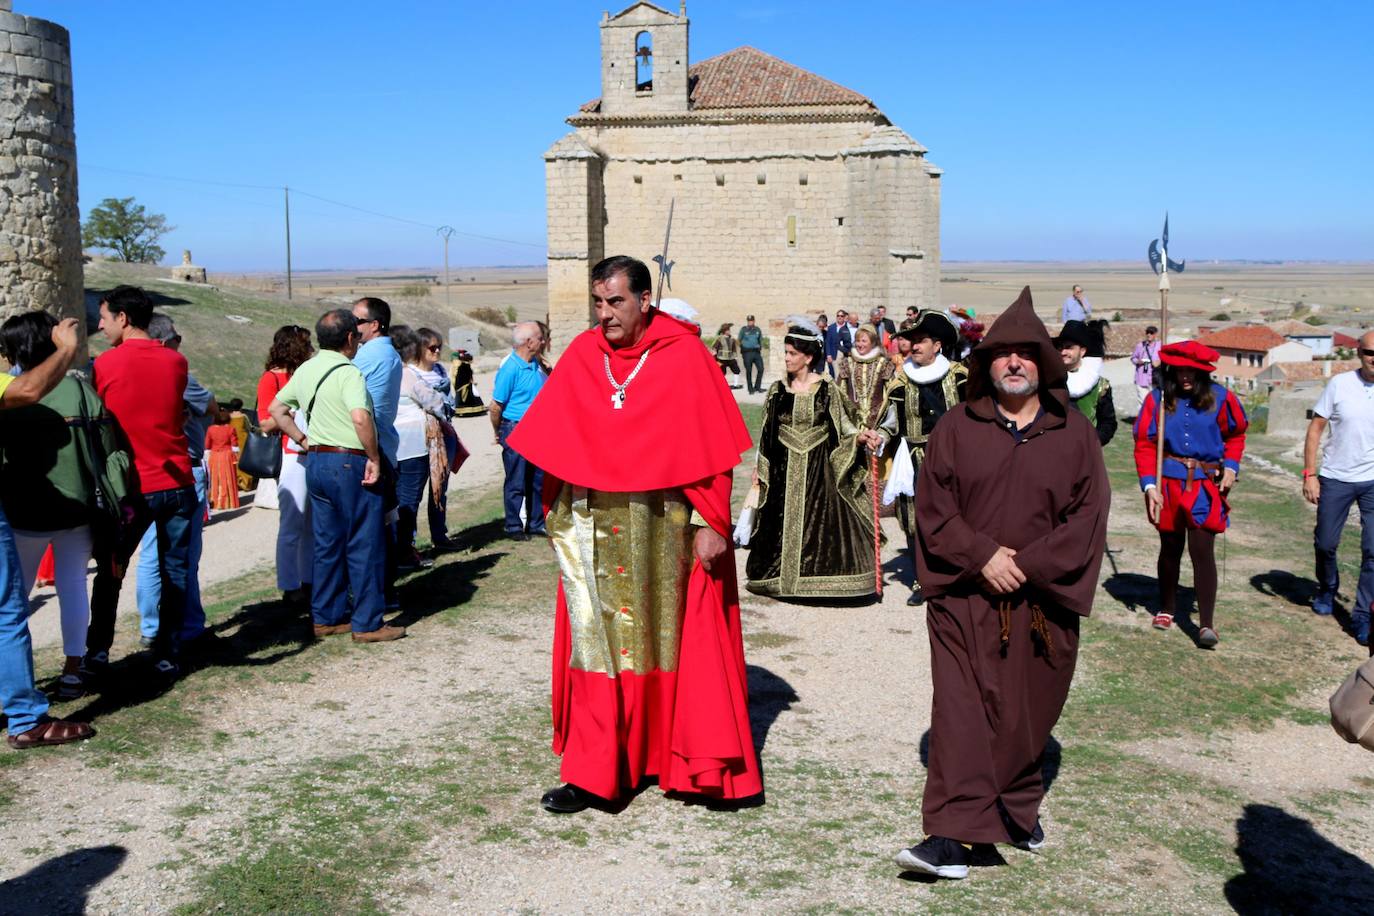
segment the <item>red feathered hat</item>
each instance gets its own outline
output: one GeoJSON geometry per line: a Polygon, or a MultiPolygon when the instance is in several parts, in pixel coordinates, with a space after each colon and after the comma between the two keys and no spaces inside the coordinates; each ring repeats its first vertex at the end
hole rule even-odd
{"type": "Polygon", "coordinates": [[[1188,340],[1163,346],[1158,354],[1161,362],[1168,365],[1193,368],[1209,373],[1214,372],[1219,355],[1217,351],[1194,340],[1188,340]]]}

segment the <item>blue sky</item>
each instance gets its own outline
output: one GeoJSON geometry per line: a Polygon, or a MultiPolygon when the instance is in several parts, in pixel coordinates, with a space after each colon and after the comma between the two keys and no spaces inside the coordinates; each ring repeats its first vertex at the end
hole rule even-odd
{"type": "MultiPolygon", "coordinates": [[[[944,259],[1140,259],[1168,208],[1174,252],[1185,258],[1369,259],[1374,256],[1374,54],[1374,3],[881,3],[694,0],[689,5],[692,61],[749,44],[866,94],[944,168],[942,235],[944,259]]],[[[198,262],[220,270],[281,269],[281,185],[421,224],[383,219],[299,195],[292,196],[293,249],[297,268],[436,265],[443,250],[431,226],[453,225],[453,264],[543,263],[543,151],[570,129],[562,120],[599,91],[599,19],[606,2],[469,3],[434,0],[187,3],[183,0],[15,0],[15,11],[56,21],[72,31],[82,212],[108,196],[134,196],[178,226],[163,247],[194,249],[198,262]],[[236,187],[173,181],[167,177],[260,186],[236,187]]]]}

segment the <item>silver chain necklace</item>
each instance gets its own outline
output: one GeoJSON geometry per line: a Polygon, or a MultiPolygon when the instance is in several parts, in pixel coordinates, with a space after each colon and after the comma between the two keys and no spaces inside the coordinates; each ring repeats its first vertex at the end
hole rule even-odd
{"type": "Polygon", "coordinates": [[[636,365],[624,383],[617,383],[613,375],[608,354],[603,354],[604,365],[606,376],[615,391],[610,397],[613,408],[618,410],[623,408],[627,388],[634,380],[644,365],[651,351],[646,349],[639,359],[636,365]]]}

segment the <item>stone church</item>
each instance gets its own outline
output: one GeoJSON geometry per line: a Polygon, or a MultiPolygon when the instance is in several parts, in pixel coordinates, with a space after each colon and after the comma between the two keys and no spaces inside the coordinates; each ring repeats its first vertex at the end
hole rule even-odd
{"type": "Polygon", "coordinates": [[[934,306],[938,301],[940,169],[925,159],[926,149],[887,119],[873,100],[753,48],[745,46],[693,64],[689,56],[689,24],[684,3],[676,16],[646,1],[601,19],[601,95],[566,120],[574,129],[546,152],[549,315],[556,345],[561,346],[591,323],[588,269],[606,255],[629,254],[647,262],[661,250],[670,202],[675,201],[670,257],[675,263],[669,293],[699,309],[704,332],[711,336],[723,320],[741,324],[746,313],[755,313],[761,325],[795,311],[827,312],[884,305],[899,318],[907,305],[934,306]]]}

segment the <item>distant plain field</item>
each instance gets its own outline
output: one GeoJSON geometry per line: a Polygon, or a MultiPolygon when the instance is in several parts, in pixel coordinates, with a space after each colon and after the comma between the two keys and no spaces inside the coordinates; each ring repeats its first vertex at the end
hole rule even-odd
{"type": "MultiPolygon", "coordinates": [[[[1374,263],[1330,263],[1288,262],[1279,264],[1190,262],[1182,274],[1171,274],[1169,302],[1172,329],[1181,331],[1222,312],[1237,320],[1287,318],[1301,302],[1328,324],[1336,326],[1367,326],[1374,321],[1374,263]]],[[[942,266],[941,305],[973,306],[980,314],[994,315],[1013,302],[1023,285],[1029,285],[1038,311],[1051,325],[1059,320],[1060,308],[1075,282],[1082,286],[1096,316],[1110,319],[1117,310],[1159,309],[1158,280],[1142,259],[1138,262],[945,262],[942,266]]]]}

